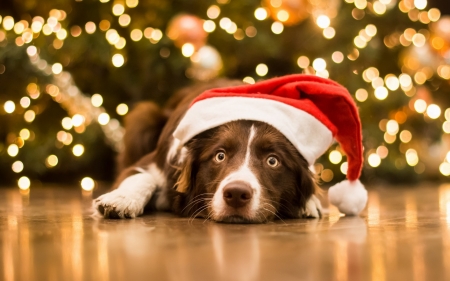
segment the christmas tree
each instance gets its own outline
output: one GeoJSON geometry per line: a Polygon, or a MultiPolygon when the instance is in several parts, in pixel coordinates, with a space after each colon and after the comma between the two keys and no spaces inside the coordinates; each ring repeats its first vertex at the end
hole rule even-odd
{"type": "MultiPolygon", "coordinates": [[[[47,1],[18,0],[0,2],[0,166],[3,186],[17,183],[22,190],[42,181],[82,182],[83,187],[92,189],[95,180],[111,180],[114,176],[114,153],[120,150],[123,133],[122,119],[137,101],[152,100],[162,105],[176,90],[195,82],[227,77],[250,83],[266,78],[295,73],[305,73],[333,79],[347,87],[357,102],[362,120],[366,163],[363,176],[368,183],[379,179],[398,181],[442,178],[450,175],[450,108],[449,88],[450,70],[450,19],[424,0],[278,0],[248,1],[219,0],[215,1],[63,0],[47,1]]],[[[323,182],[343,180],[348,166],[340,146],[334,145],[315,166],[323,182]]]]}

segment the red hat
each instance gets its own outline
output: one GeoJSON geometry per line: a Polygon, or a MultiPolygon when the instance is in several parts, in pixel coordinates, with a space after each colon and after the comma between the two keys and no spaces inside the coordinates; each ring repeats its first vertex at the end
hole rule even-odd
{"type": "Polygon", "coordinates": [[[365,207],[367,200],[367,192],[359,180],[363,163],[363,151],[360,120],[356,105],[347,90],[336,82],[316,76],[306,75],[290,75],[259,82],[255,84],[225,88],[211,89],[198,96],[193,102],[173,134],[180,147],[196,135],[202,132],[229,122],[239,120],[251,120],[264,122],[278,129],[298,150],[311,166],[315,160],[327,151],[336,138],[347,156],[348,162],[347,180],[337,184],[329,189],[329,201],[338,207],[341,212],[350,215],[356,215],[365,207]]]}

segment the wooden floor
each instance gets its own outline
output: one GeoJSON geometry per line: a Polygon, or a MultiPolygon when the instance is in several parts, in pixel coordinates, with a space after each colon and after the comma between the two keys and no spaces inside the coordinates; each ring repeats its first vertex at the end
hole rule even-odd
{"type": "Polygon", "coordinates": [[[263,225],[238,225],[220,224],[199,219],[192,220],[175,217],[169,214],[149,214],[133,220],[95,220],[90,215],[91,194],[75,189],[53,187],[33,189],[27,194],[20,193],[18,189],[0,189],[0,280],[172,280],[176,281],[191,280],[394,280],[434,281],[450,279],[450,185],[429,185],[412,188],[374,188],[369,193],[369,204],[361,217],[343,218],[334,208],[330,208],[323,219],[279,221],[263,225]]]}

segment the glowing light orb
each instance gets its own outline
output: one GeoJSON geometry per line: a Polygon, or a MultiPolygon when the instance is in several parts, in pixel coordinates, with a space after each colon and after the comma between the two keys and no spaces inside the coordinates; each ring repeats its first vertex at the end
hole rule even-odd
{"type": "Polygon", "coordinates": [[[256,70],[257,75],[262,77],[266,75],[267,75],[268,71],[268,66],[266,64],[262,64],[262,63],[257,65],[256,70]]]}
{"type": "Polygon", "coordinates": [[[92,191],[94,189],[95,185],[95,183],[93,179],[89,177],[86,177],[82,179],[81,184],[81,188],[86,191],[92,191]]]}
{"type": "Polygon", "coordinates": [[[22,176],[18,181],[18,186],[21,190],[25,190],[29,189],[29,188],[31,184],[31,183],[28,177],[24,176],[22,176]]]}

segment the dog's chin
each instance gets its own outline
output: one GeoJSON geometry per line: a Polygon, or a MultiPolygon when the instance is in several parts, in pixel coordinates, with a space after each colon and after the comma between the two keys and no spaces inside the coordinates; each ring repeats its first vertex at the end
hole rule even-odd
{"type": "Polygon", "coordinates": [[[213,216],[212,219],[213,220],[220,223],[245,224],[256,224],[265,223],[273,217],[269,216],[260,216],[250,217],[239,214],[229,214],[225,215],[219,216],[213,216]]]}
{"type": "Polygon", "coordinates": [[[214,220],[221,223],[229,223],[244,224],[261,223],[261,222],[254,219],[247,218],[243,216],[239,215],[232,215],[228,216],[225,216],[221,218],[214,220]]]}

